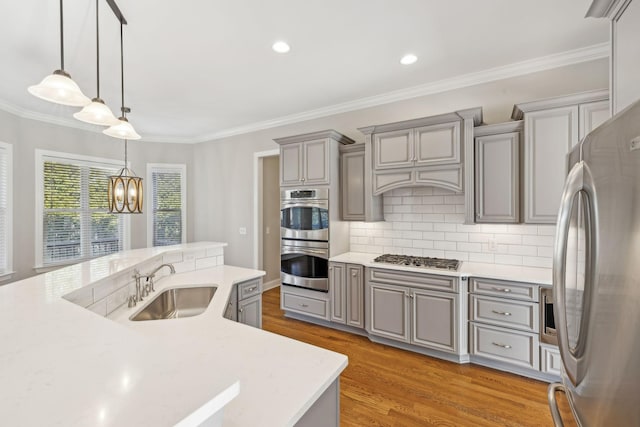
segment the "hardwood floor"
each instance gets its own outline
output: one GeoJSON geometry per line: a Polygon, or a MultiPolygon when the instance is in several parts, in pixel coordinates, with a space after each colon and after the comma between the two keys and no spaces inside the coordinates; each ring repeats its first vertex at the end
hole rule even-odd
{"type": "MultiPolygon", "coordinates": [[[[553,426],[546,399],[547,384],[542,382],[503,372],[470,364],[461,365],[374,343],[364,337],[291,319],[285,318],[279,302],[280,296],[279,287],[263,293],[263,329],[304,342],[345,354],[349,357],[349,364],[341,376],[341,426],[553,426]]],[[[570,410],[566,404],[561,406],[564,420],[568,420],[570,410]]]]}

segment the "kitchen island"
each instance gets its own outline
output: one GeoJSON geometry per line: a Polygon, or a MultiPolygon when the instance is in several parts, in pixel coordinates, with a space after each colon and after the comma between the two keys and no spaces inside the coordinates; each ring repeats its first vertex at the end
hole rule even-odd
{"type": "MultiPolygon", "coordinates": [[[[113,285],[110,281],[129,277],[136,267],[144,274],[154,262],[158,264],[181,252],[181,265],[192,262],[189,254],[222,245],[214,243],[199,243],[121,252],[82,263],[0,287],[0,379],[0,418],[8,425],[86,426],[197,425],[221,420],[223,426],[284,426],[299,423],[314,405],[331,393],[337,394],[339,376],[348,363],[345,356],[224,319],[222,314],[235,283],[261,277],[264,272],[221,265],[208,268],[204,262],[195,270],[166,276],[156,282],[156,292],[135,307],[121,304],[106,317],[96,314],[98,302],[86,308],[68,295],[92,295],[90,301],[95,301],[99,290],[113,285]],[[189,318],[136,322],[128,320],[166,287],[205,284],[218,286],[215,295],[205,313],[189,318]]],[[[192,265],[199,264],[196,256],[192,265]]]]}

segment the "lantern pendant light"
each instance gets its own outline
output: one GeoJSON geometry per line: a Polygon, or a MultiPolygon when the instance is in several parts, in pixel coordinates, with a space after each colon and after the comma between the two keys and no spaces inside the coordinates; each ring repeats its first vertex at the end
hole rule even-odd
{"type": "Polygon", "coordinates": [[[60,44],[61,66],[60,70],[55,70],[52,74],[44,78],[38,85],[30,86],[28,92],[37,97],[51,102],[69,106],[82,107],[92,102],[82,92],[78,86],[64,69],[63,13],[63,0],[60,0],[60,44]]]}
{"type": "Polygon", "coordinates": [[[114,213],[123,214],[130,213],[142,213],[143,201],[143,187],[142,178],[136,176],[134,172],[126,166],[128,162],[127,155],[127,139],[125,139],[125,160],[124,167],[120,170],[118,175],[109,176],[108,197],[109,212],[114,213]]]}
{"type": "Polygon", "coordinates": [[[81,111],[74,114],[73,116],[77,119],[84,122],[97,125],[110,126],[118,123],[118,119],[114,115],[110,109],[100,97],[100,62],[99,39],[99,7],[98,0],[96,0],[96,70],[97,92],[96,97],[92,99],[90,104],[86,105],[81,111]]]}
{"type": "Polygon", "coordinates": [[[121,55],[121,94],[122,104],[121,108],[122,112],[122,116],[118,118],[118,123],[113,125],[107,129],[103,130],[103,133],[109,136],[127,140],[136,140],[142,138],[136,132],[132,125],[128,121],[126,117],[127,108],[125,107],[124,98],[124,77],[123,54],[123,23],[121,19],[120,22],[121,55]]]}

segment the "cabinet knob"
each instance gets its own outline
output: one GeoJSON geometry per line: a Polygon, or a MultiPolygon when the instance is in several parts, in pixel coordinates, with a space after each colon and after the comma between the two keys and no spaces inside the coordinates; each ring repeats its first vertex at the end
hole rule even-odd
{"type": "Polygon", "coordinates": [[[239,308],[238,312],[239,310],[239,312],[243,312],[243,308],[239,308]]]}
{"type": "Polygon", "coordinates": [[[358,274],[354,271],[352,273],[353,278],[354,277],[358,274]]]}
{"type": "Polygon", "coordinates": [[[301,178],[300,181],[303,182],[305,181],[305,178],[301,178]]]}

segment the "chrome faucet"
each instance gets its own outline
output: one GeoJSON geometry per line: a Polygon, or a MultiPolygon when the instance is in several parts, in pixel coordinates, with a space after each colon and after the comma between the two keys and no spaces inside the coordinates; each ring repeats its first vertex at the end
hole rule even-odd
{"type": "Polygon", "coordinates": [[[130,295],[128,302],[128,307],[132,307],[136,306],[137,302],[143,301],[143,291],[141,283],[141,276],[139,271],[136,268],[134,271],[134,275],[132,276],[135,280],[135,285],[136,291],[135,295],[130,295]]]}
{"type": "Polygon", "coordinates": [[[175,269],[173,265],[169,263],[166,263],[161,265],[156,268],[151,272],[146,275],[141,275],[137,269],[134,270],[134,275],[132,276],[135,280],[136,294],[129,296],[128,307],[135,307],[138,302],[143,301],[143,298],[149,295],[150,292],[155,292],[154,286],[153,279],[155,275],[161,268],[166,267],[170,268],[170,274],[175,274],[175,269]],[[142,286],[141,279],[142,277],[146,277],[146,284],[142,286]]]}
{"type": "Polygon", "coordinates": [[[147,282],[148,282],[145,287],[145,289],[147,293],[151,292],[155,292],[153,279],[155,275],[160,269],[164,267],[168,267],[170,270],[170,274],[175,274],[175,270],[174,266],[170,263],[164,263],[166,264],[162,264],[146,275],[147,282]]]}

